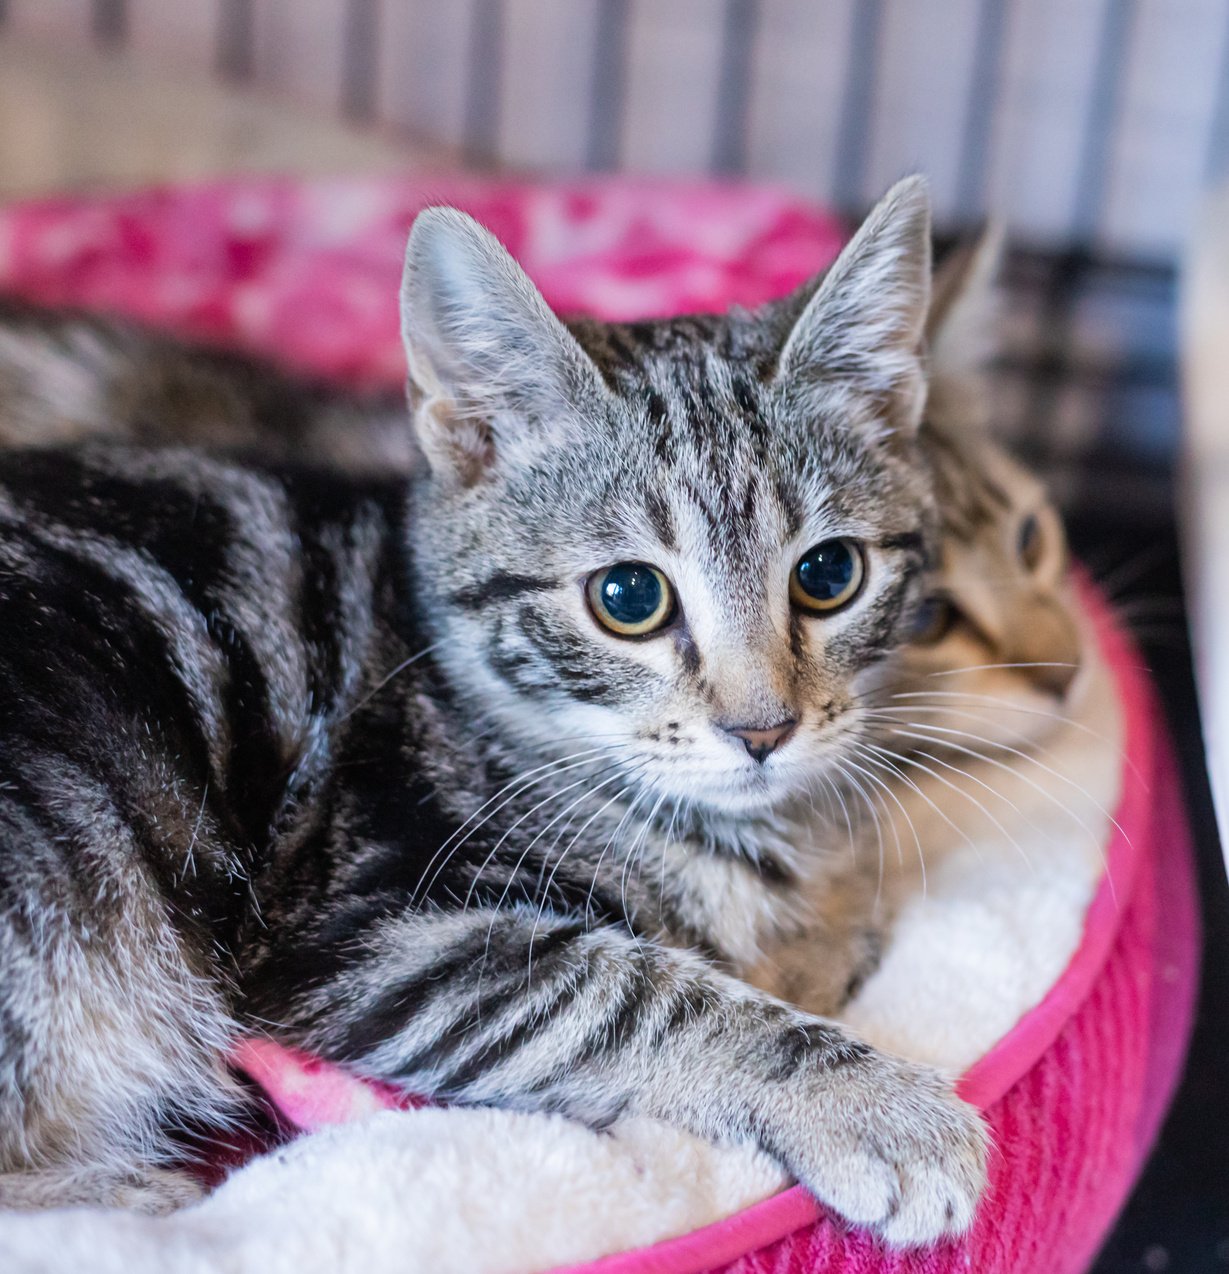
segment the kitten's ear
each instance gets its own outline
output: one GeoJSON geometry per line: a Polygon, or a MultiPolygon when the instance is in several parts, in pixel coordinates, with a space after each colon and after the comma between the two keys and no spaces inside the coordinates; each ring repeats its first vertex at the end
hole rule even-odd
{"type": "Polygon", "coordinates": [[[995,285],[1003,255],[1003,234],[1000,226],[992,222],[975,238],[951,251],[935,271],[931,308],[925,327],[930,359],[930,380],[927,417],[933,429],[950,432],[983,432],[990,427],[993,394],[984,374],[988,363],[998,351],[1000,295],[995,285]]]}
{"type": "Polygon", "coordinates": [[[922,351],[931,280],[930,207],[926,180],[916,176],[898,182],[876,206],[822,280],[789,333],[779,360],[777,380],[792,382],[803,394],[842,382],[874,396],[881,402],[884,420],[892,431],[912,432],[917,428],[925,403],[925,379],[922,351]]]}
{"type": "Polygon", "coordinates": [[[523,459],[543,445],[550,445],[552,428],[604,388],[599,373],[568,331],[550,310],[540,293],[495,237],[462,212],[443,207],[426,209],[417,216],[409,238],[400,297],[402,335],[408,359],[408,389],[419,442],[434,473],[467,486],[479,481],[494,465],[523,459]]]}
{"type": "Polygon", "coordinates": [[[996,285],[1003,258],[1004,234],[1000,223],[991,221],[976,236],[952,249],[936,268],[932,286],[932,298],[925,329],[933,376],[976,374],[997,351],[1000,300],[996,285]]]}

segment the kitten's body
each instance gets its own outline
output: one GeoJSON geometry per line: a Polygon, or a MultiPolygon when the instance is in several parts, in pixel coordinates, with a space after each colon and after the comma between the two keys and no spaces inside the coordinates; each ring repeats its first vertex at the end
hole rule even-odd
{"type": "MultiPolygon", "coordinates": [[[[255,476],[168,453],[152,462],[98,455],[12,457],[5,478],[3,684],[25,688],[6,697],[4,818],[22,856],[6,856],[4,913],[37,918],[37,934],[15,923],[6,936],[6,997],[29,1043],[14,1055],[6,1039],[4,1158],[10,1167],[53,1168],[106,1144],[104,1193],[123,1192],[134,1151],[171,1118],[217,1112],[228,1096],[218,1057],[229,1029],[274,1024],[283,1038],[447,1099],[557,1108],[599,1125],[627,1108],[682,1119],[715,1136],[735,1110],[685,1113],[697,1075],[671,1055],[715,1049],[715,1038],[745,1015],[740,1067],[769,1064],[788,1103],[787,1076],[804,1061],[787,1044],[797,1032],[839,1069],[842,1103],[859,1108],[860,1070],[872,1065],[912,1078],[910,1068],[870,1057],[832,1028],[763,1002],[692,955],[669,956],[645,939],[704,944],[728,966],[788,896],[788,881],[750,862],[718,861],[663,895],[658,861],[630,871],[627,843],[610,848],[626,799],[561,857],[532,847],[539,823],[516,825],[543,797],[526,784],[453,855],[434,854],[524,767],[476,730],[469,708],[450,702],[431,656],[407,664],[430,640],[411,624],[403,563],[387,555],[402,514],[397,496],[255,476]],[[652,1058],[660,1100],[644,1107],[628,1087],[627,1057],[609,1074],[610,1046],[623,1033],[623,1051],[652,1058]],[[97,609],[76,635],[43,639],[42,608],[80,608],[83,596],[97,609]],[[227,554],[209,537],[184,545],[181,528],[229,525],[227,554]],[[85,507],[115,529],[103,545],[73,522],[85,507]],[[205,704],[221,689],[230,710],[220,719],[190,701],[197,687],[205,704]],[[108,832],[105,855],[89,850],[100,828],[108,832]],[[292,536],[314,569],[301,573],[292,536]]],[[[6,1182],[10,1202],[43,1188],[37,1174],[6,1182]]],[[[721,1052],[703,1083],[721,1092],[721,1052]]],[[[576,808],[581,823],[602,808],[596,796],[576,808]]]]}
{"type": "Polygon", "coordinates": [[[275,463],[308,464],[358,474],[409,473],[416,455],[402,396],[359,396],[301,379],[253,356],[183,343],[167,335],[118,318],[33,306],[13,297],[0,297],[0,447],[54,447],[113,441],[143,447],[181,446],[254,456],[275,463]]]}
{"type": "Polygon", "coordinates": [[[598,1125],[623,1112],[661,1116],[704,1136],[756,1140],[841,1212],[905,1243],[966,1226],[984,1174],[984,1133],[938,1075],[875,1053],[827,1023],[762,995],[735,976],[792,915],[799,866],[820,835],[808,791],[847,746],[904,628],[933,531],[933,512],[914,438],[923,382],[918,350],[928,277],[924,201],[902,187],[819,285],[760,315],[565,331],[490,239],[442,213],[419,222],[404,299],[418,439],[427,465],[410,489],[218,463],[180,452],[10,453],[0,483],[0,921],[6,973],[0,1004],[0,1190],[10,1202],[119,1197],[161,1161],[160,1127],[228,1103],[218,1044],[229,1029],[263,1030],[441,1098],[563,1112],[598,1125]],[[656,562],[676,582],[682,615],[652,642],[617,640],[586,609],[584,579],[618,558],[656,562]],[[867,583],[840,615],[820,621],[794,612],[787,586],[799,552],[856,537],[867,583]],[[749,742],[785,715],[792,719],[779,757],[749,742]],[[137,1068],[133,1036],[157,1054],[137,1068]]]}

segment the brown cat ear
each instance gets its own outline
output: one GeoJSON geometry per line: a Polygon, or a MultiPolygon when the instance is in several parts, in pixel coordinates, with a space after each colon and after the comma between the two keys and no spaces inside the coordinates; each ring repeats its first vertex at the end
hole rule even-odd
{"type": "Polygon", "coordinates": [[[927,416],[929,427],[952,436],[983,434],[989,429],[992,412],[991,387],[985,374],[987,365],[998,352],[999,293],[995,285],[1003,254],[1003,233],[999,224],[989,222],[980,234],[955,247],[941,262],[935,272],[931,305],[926,322],[930,377],[927,416]]]}
{"type": "Polygon", "coordinates": [[[996,286],[1003,259],[1004,235],[1002,224],[993,220],[986,223],[980,233],[957,245],[941,260],[934,273],[931,301],[925,329],[933,376],[958,375],[978,371],[997,351],[999,298],[996,286]]]}
{"type": "Polygon", "coordinates": [[[779,358],[777,378],[804,394],[843,384],[876,397],[881,403],[885,421],[893,430],[914,431],[920,419],[926,398],[923,359],[924,327],[930,304],[931,265],[929,193],[923,177],[912,177],[899,182],[879,202],[820,282],[790,331],[779,358]]]}
{"type": "Polygon", "coordinates": [[[526,460],[542,446],[550,446],[565,419],[605,390],[598,371],[529,279],[494,236],[457,209],[435,207],[420,212],[409,235],[400,299],[402,336],[408,360],[408,391],[419,443],[434,473],[468,487],[497,464],[526,460]]]}

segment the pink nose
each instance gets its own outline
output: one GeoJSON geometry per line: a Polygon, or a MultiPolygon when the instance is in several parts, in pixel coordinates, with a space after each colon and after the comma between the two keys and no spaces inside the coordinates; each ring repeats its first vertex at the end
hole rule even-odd
{"type": "Polygon", "coordinates": [[[796,719],[787,719],[772,726],[764,728],[736,727],[727,729],[728,733],[742,740],[747,751],[754,760],[761,763],[774,751],[790,738],[795,731],[797,724],[796,719]]]}

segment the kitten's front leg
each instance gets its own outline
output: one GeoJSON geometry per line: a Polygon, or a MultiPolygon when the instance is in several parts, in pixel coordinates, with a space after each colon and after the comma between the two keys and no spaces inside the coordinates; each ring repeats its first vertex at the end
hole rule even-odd
{"type": "Polygon", "coordinates": [[[655,1116],[715,1141],[751,1140],[767,1150],[833,1209],[902,1246],[932,1241],[967,1228],[985,1180],[986,1133],[974,1109],[959,1101],[939,1073],[880,1053],[846,1035],[838,1025],[793,1009],[714,969],[693,954],[647,944],[612,926],[589,929],[582,919],[513,910],[402,917],[379,925],[354,947],[363,951],[334,976],[287,1003],[258,1002],[258,1012],[287,1021],[299,1043],[416,1091],[462,1102],[558,1111],[598,1127],[625,1113],[655,1116]]]}

